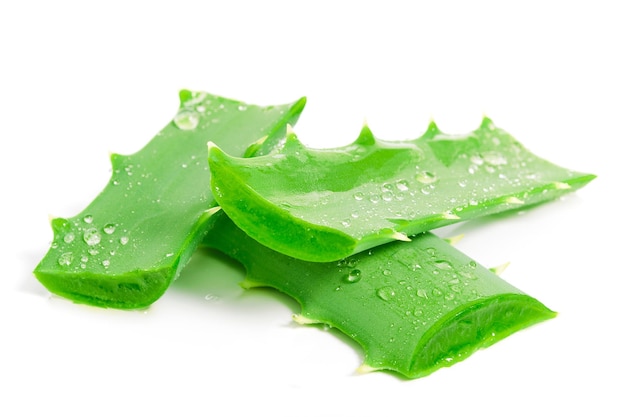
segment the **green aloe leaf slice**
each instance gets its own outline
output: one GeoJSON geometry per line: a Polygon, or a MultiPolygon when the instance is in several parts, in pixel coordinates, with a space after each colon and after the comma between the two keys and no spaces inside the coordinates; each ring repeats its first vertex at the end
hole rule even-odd
{"type": "Polygon", "coordinates": [[[34,271],[35,276],[52,292],[78,302],[107,307],[136,308],[147,306],[159,298],[184,266],[206,232],[207,220],[214,211],[208,209],[215,204],[209,186],[210,176],[206,162],[206,141],[215,141],[234,154],[243,155],[250,143],[261,137],[269,138],[257,146],[259,154],[265,147],[271,147],[284,135],[286,125],[296,121],[305,104],[305,99],[286,105],[262,107],[204,93],[184,90],[180,92],[180,107],[176,116],[143,149],[131,155],[112,154],[112,175],[110,181],[93,202],[75,217],[52,219],[54,236],[49,250],[34,271]]]}
{"type": "Polygon", "coordinates": [[[478,349],[486,347],[523,328],[554,317],[555,313],[536,300],[517,289],[431,233],[420,234],[410,242],[393,242],[349,257],[338,262],[323,263],[302,261],[279,253],[259,244],[236,226],[222,211],[211,219],[213,226],[204,243],[241,262],[248,271],[243,287],[265,286],[274,288],[292,297],[302,305],[302,313],[293,317],[300,323],[322,323],[338,329],[359,343],[364,348],[365,358],[361,370],[391,370],[410,378],[421,377],[465,359],[478,349]]]}
{"type": "Polygon", "coordinates": [[[577,189],[592,180],[595,176],[565,169],[534,155],[510,135],[485,118],[479,128],[465,135],[444,135],[433,122],[422,137],[411,141],[391,142],[378,140],[366,126],[356,141],[349,145],[332,149],[307,149],[291,131],[280,150],[257,158],[240,158],[231,156],[214,144],[210,146],[209,161],[215,198],[233,221],[248,234],[265,246],[299,259],[322,262],[334,261],[393,240],[409,240],[409,236],[459,221],[545,202],[577,189]]]}

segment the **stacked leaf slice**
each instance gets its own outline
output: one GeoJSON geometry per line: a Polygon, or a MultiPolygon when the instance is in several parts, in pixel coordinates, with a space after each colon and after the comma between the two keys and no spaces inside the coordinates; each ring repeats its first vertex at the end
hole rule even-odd
{"type": "Polygon", "coordinates": [[[363,370],[387,369],[415,379],[452,364],[522,328],[555,316],[554,312],[427,231],[451,223],[549,201],[588,183],[595,176],[563,169],[534,155],[485,117],[479,129],[461,137],[444,134],[432,123],[423,136],[413,141],[393,142],[378,140],[366,126],[353,144],[332,149],[309,149],[299,143],[292,128],[304,106],[304,99],[288,105],[260,107],[204,93],[181,91],[181,105],[177,116],[145,148],[130,156],[112,155],[113,173],[110,183],[85,210],[73,218],[52,220],[54,238],[49,251],[34,271],[36,276],[50,291],[81,303],[118,308],[142,308],[158,300],[201,242],[241,262],[249,272],[243,287],[270,286],[293,297],[302,305],[302,312],[294,316],[299,323],[323,323],[337,328],[362,345],[365,354],[363,370]]]}

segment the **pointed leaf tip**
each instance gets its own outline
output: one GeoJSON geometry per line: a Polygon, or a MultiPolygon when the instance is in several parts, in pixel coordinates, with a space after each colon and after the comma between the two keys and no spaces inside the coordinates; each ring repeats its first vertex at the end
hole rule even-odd
{"type": "Polygon", "coordinates": [[[425,132],[422,136],[422,138],[428,139],[432,139],[433,138],[437,135],[442,133],[438,126],[436,124],[432,117],[425,132]]]}
{"type": "Polygon", "coordinates": [[[193,94],[192,91],[191,91],[187,89],[181,89],[179,92],[179,96],[180,104],[182,104],[184,103],[191,98],[193,94]]]}
{"type": "Polygon", "coordinates": [[[490,270],[490,271],[499,276],[507,269],[510,264],[510,262],[506,262],[502,264],[488,269],[490,270]]]}
{"type": "Polygon", "coordinates": [[[405,233],[397,232],[393,232],[390,236],[392,239],[400,241],[410,242],[411,240],[405,233]]]}
{"type": "Polygon", "coordinates": [[[211,216],[218,212],[222,209],[221,206],[216,206],[211,208],[210,208],[206,210],[205,209],[205,213],[211,216]]]}
{"type": "Polygon", "coordinates": [[[484,115],[483,116],[479,129],[485,129],[492,130],[496,127],[495,126],[492,120],[488,116],[484,115]]]}
{"type": "Polygon", "coordinates": [[[376,140],[373,134],[373,133],[369,127],[365,122],[362,127],[358,137],[354,143],[357,144],[366,146],[370,146],[376,144],[376,140]]]}
{"type": "Polygon", "coordinates": [[[371,366],[364,363],[365,364],[360,365],[356,370],[356,373],[360,375],[371,373],[380,370],[377,368],[375,368],[371,366]]]}
{"type": "Polygon", "coordinates": [[[309,318],[306,317],[301,314],[293,314],[292,317],[293,321],[301,325],[319,324],[320,322],[316,320],[309,318]]]}
{"type": "Polygon", "coordinates": [[[463,239],[464,238],[464,234],[460,234],[458,235],[448,238],[443,239],[449,244],[453,246],[463,239]]]}

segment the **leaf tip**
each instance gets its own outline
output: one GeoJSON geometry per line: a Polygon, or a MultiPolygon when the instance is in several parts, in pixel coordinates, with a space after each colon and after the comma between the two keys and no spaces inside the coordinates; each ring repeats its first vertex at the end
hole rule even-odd
{"type": "Polygon", "coordinates": [[[444,239],[447,243],[453,246],[455,245],[464,238],[464,234],[461,234],[447,238],[444,239]]]}
{"type": "Polygon", "coordinates": [[[360,375],[368,374],[380,370],[367,364],[363,363],[356,369],[356,373],[360,375]]]}
{"type": "Polygon", "coordinates": [[[442,133],[432,117],[431,117],[427,128],[425,133],[422,136],[422,138],[429,139],[433,138],[437,135],[442,133]]]}
{"type": "Polygon", "coordinates": [[[483,113],[483,115],[481,123],[479,129],[483,129],[492,130],[496,127],[495,126],[492,120],[487,115],[483,113]]]}
{"type": "Polygon", "coordinates": [[[193,94],[192,91],[191,91],[187,89],[181,89],[179,92],[179,97],[180,103],[181,105],[191,98],[193,94]]]}
{"type": "Polygon", "coordinates": [[[287,138],[292,138],[296,136],[292,125],[288,123],[286,126],[286,134],[287,138]]]}
{"type": "Polygon", "coordinates": [[[220,211],[221,210],[221,206],[216,206],[211,208],[210,208],[204,211],[204,212],[210,216],[211,216],[220,211]]]}
{"type": "Polygon", "coordinates": [[[322,323],[320,321],[309,318],[301,314],[293,314],[292,316],[292,320],[297,323],[301,325],[305,325],[316,324],[322,323]]]}
{"type": "Polygon", "coordinates": [[[405,233],[394,231],[390,236],[392,239],[400,241],[410,242],[411,240],[405,233]]]}
{"type": "Polygon", "coordinates": [[[239,283],[239,285],[242,289],[247,290],[249,289],[263,287],[263,285],[251,280],[247,277],[244,280],[239,283]]]}
{"type": "Polygon", "coordinates": [[[510,264],[510,262],[506,262],[502,264],[488,269],[490,270],[490,271],[499,276],[507,269],[510,264]]]}
{"type": "Polygon", "coordinates": [[[247,149],[245,150],[244,155],[245,158],[256,156],[259,151],[269,136],[265,135],[259,139],[249,145],[247,149]]]}
{"type": "Polygon", "coordinates": [[[220,148],[217,144],[212,141],[208,141],[207,144],[208,153],[210,158],[212,157],[219,156],[223,157],[226,155],[225,154],[220,148]]]}
{"type": "Polygon", "coordinates": [[[368,125],[364,122],[358,137],[355,142],[355,144],[363,145],[368,146],[374,145],[376,141],[372,131],[371,130],[368,125]]]}

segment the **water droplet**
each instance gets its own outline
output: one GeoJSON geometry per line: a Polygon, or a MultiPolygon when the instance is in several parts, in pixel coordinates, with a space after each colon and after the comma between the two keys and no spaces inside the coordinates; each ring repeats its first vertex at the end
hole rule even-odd
{"type": "Polygon", "coordinates": [[[435,287],[432,291],[432,294],[437,297],[439,297],[443,294],[442,291],[436,288],[435,287]]]}
{"type": "Polygon", "coordinates": [[[507,164],[507,160],[500,152],[492,151],[487,151],[489,152],[484,152],[482,155],[483,160],[488,164],[497,166],[501,165],[505,165],[507,164]]]}
{"type": "Polygon", "coordinates": [[[93,221],[93,216],[89,215],[85,215],[87,216],[84,216],[83,221],[88,224],[91,224],[93,221]]]}
{"type": "Polygon", "coordinates": [[[345,281],[349,283],[355,283],[361,280],[361,271],[358,269],[354,269],[345,277],[345,281]]]}
{"type": "Polygon", "coordinates": [[[128,243],[129,239],[128,237],[124,236],[120,238],[120,242],[122,245],[126,245],[128,243]]]}
{"type": "Polygon", "coordinates": [[[64,252],[58,259],[58,261],[59,265],[64,266],[70,266],[73,260],[73,254],[70,252],[64,252]]]}
{"type": "Polygon", "coordinates": [[[393,193],[390,191],[384,191],[382,194],[382,199],[385,201],[389,201],[393,200],[393,193]]]}
{"type": "Polygon", "coordinates": [[[468,167],[468,173],[473,175],[474,174],[478,171],[478,166],[473,164],[468,167]]]}
{"type": "Polygon", "coordinates": [[[247,110],[247,106],[245,105],[239,105],[238,108],[239,111],[243,111],[247,110]]]}
{"type": "Polygon", "coordinates": [[[392,275],[392,271],[388,269],[386,269],[383,271],[383,275],[388,276],[392,275]]]}
{"type": "Polygon", "coordinates": [[[458,185],[463,188],[467,186],[467,180],[466,180],[463,179],[458,181],[458,185]]]}
{"type": "Polygon", "coordinates": [[[437,268],[444,270],[452,270],[453,268],[450,262],[443,260],[437,260],[439,261],[435,261],[434,264],[437,268]]]}
{"type": "Polygon", "coordinates": [[[398,180],[395,185],[396,185],[397,190],[404,192],[409,190],[409,185],[408,181],[404,180],[398,180]]]}
{"type": "Polygon", "coordinates": [[[93,246],[99,244],[101,240],[101,236],[97,229],[93,228],[89,228],[84,232],[83,237],[84,241],[90,246],[93,246]]]}
{"type": "Polygon", "coordinates": [[[446,293],[444,297],[446,299],[444,300],[450,301],[454,299],[455,297],[456,296],[452,293],[446,293]]]}
{"type": "Polygon", "coordinates": [[[353,195],[353,196],[355,200],[360,201],[364,199],[364,194],[362,192],[358,192],[353,195]]]}
{"type": "Polygon", "coordinates": [[[391,287],[383,287],[377,290],[377,296],[381,299],[385,301],[388,301],[392,299],[396,295],[394,289],[391,287]]]}
{"type": "Polygon", "coordinates": [[[470,161],[475,165],[479,166],[483,164],[484,162],[484,160],[478,155],[474,155],[470,157],[470,161]]]}
{"type": "Polygon", "coordinates": [[[428,185],[423,187],[422,187],[420,191],[425,195],[429,195],[432,191],[434,188],[434,186],[432,185],[428,185]]]}
{"type": "Polygon", "coordinates": [[[120,182],[117,180],[113,180],[112,184],[115,186],[119,185],[120,182]]]}
{"type": "Polygon", "coordinates": [[[418,289],[417,294],[419,297],[423,298],[428,299],[428,295],[426,290],[424,289],[418,289]]]}
{"type": "Polygon", "coordinates": [[[193,110],[187,109],[183,109],[177,113],[177,114],[174,118],[174,122],[177,127],[182,130],[192,130],[196,128],[198,124],[200,119],[198,113],[193,110]]]}
{"type": "Polygon", "coordinates": [[[89,258],[85,255],[84,254],[81,258],[81,262],[88,262],[89,258]]]}
{"type": "Polygon", "coordinates": [[[184,163],[182,164],[181,165],[182,168],[186,168],[189,166],[185,163],[184,163]]]}
{"type": "Polygon", "coordinates": [[[431,184],[437,181],[437,178],[435,174],[428,171],[421,171],[416,174],[416,175],[415,179],[420,182],[424,184],[431,184]]]}
{"type": "Polygon", "coordinates": [[[215,301],[219,300],[219,296],[210,293],[205,295],[204,299],[208,301],[215,301]]]}
{"type": "Polygon", "coordinates": [[[373,194],[369,196],[369,201],[373,203],[377,203],[381,200],[381,196],[377,194],[373,194]]]}
{"type": "Polygon", "coordinates": [[[70,243],[73,241],[74,241],[75,237],[74,233],[70,232],[64,236],[64,242],[69,244],[70,243]]]}
{"type": "Polygon", "coordinates": [[[98,250],[94,248],[90,248],[88,251],[89,254],[93,256],[97,255],[99,254],[99,250],[98,250]]]}
{"type": "Polygon", "coordinates": [[[108,268],[110,265],[110,260],[107,259],[102,261],[102,265],[106,268],[108,268]]]}
{"type": "Polygon", "coordinates": [[[472,260],[472,261],[469,262],[469,264],[470,268],[475,269],[477,265],[477,263],[476,262],[472,260]]]}
{"type": "Polygon", "coordinates": [[[108,235],[110,235],[114,233],[116,228],[117,227],[113,224],[108,224],[104,226],[103,231],[108,235]]]}

